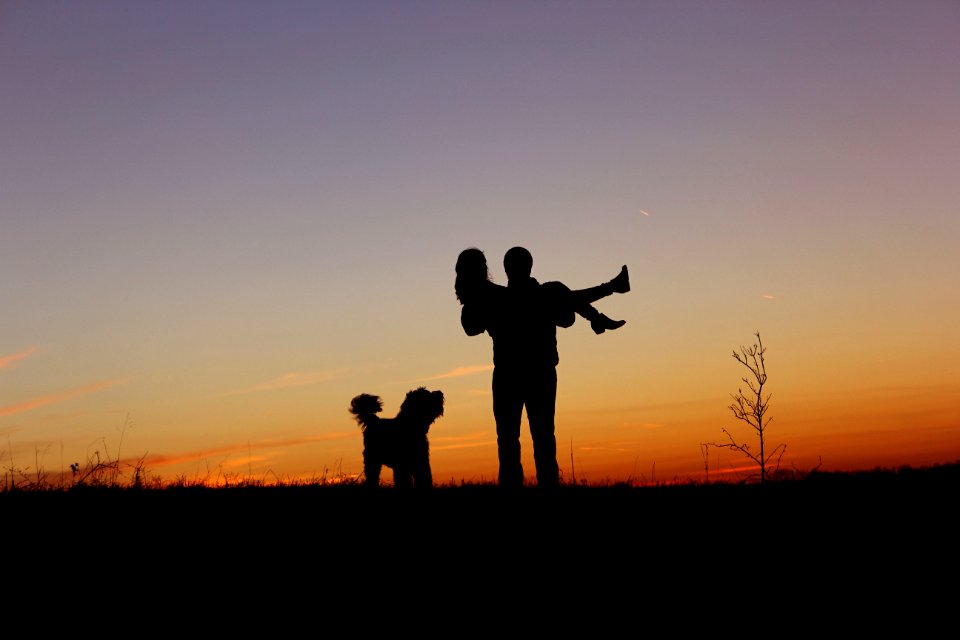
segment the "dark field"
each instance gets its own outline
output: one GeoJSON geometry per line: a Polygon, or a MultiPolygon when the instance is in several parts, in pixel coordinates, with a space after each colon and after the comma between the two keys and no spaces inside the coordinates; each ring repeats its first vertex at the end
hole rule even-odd
{"type": "Polygon", "coordinates": [[[426,554],[468,549],[506,554],[530,553],[545,546],[571,556],[617,554],[631,548],[647,554],[650,548],[690,552],[733,552],[733,548],[821,548],[824,553],[837,553],[843,545],[918,544],[929,548],[956,532],[960,463],[919,469],[906,468],[856,473],[813,473],[803,479],[755,484],[692,484],[634,487],[625,485],[563,486],[550,493],[531,487],[509,494],[492,485],[439,486],[426,495],[401,493],[389,488],[371,492],[360,486],[254,486],[215,489],[199,487],[148,489],[82,487],[66,490],[0,492],[4,546],[79,547],[111,549],[110,553],[204,555],[224,547],[240,551],[247,558],[276,554],[331,554],[331,561],[362,549],[385,552],[399,545],[426,554]]]}
{"type": "Polygon", "coordinates": [[[884,629],[878,610],[930,624],[950,610],[958,563],[957,491],[960,486],[960,463],[927,468],[854,473],[814,473],[803,479],[757,485],[565,486],[547,494],[533,487],[507,494],[492,485],[440,486],[425,496],[347,486],[131,489],[81,488],[68,491],[16,491],[0,493],[1,533],[9,591],[26,603],[41,602],[90,611],[139,607],[157,621],[188,608],[206,628],[248,617],[267,616],[291,635],[321,614],[327,619],[353,619],[357,598],[374,598],[373,626],[398,624],[398,618],[383,619],[382,607],[408,607],[401,614],[425,616],[436,608],[460,611],[480,625],[505,623],[492,615],[530,621],[534,615],[549,616],[555,632],[565,631],[568,618],[603,620],[593,635],[608,636],[641,615],[680,625],[705,625],[745,611],[773,624],[844,624],[884,629]],[[429,608],[415,615],[411,606],[429,608]]]}

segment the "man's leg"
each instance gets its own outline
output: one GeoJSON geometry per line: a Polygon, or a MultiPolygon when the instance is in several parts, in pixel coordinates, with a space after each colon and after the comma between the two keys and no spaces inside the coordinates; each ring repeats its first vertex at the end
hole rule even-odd
{"type": "Polygon", "coordinates": [[[540,372],[532,373],[528,381],[529,391],[527,398],[527,409],[533,443],[538,486],[545,487],[552,487],[559,484],[559,471],[556,457],[555,416],[557,381],[556,368],[550,367],[540,372]]]}
{"type": "Polygon", "coordinates": [[[499,485],[505,487],[522,487],[524,478],[521,460],[520,439],[520,432],[523,404],[522,375],[499,368],[495,368],[493,374],[493,408],[497,431],[499,463],[499,485]]]}

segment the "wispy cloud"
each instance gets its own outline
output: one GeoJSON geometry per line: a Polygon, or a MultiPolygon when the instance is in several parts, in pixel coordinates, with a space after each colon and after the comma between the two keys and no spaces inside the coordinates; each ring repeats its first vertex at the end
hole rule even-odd
{"type": "Polygon", "coordinates": [[[467,376],[492,370],[494,365],[475,365],[473,366],[457,367],[450,371],[445,373],[415,380],[416,381],[426,381],[444,379],[467,376]]]}
{"type": "Polygon", "coordinates": [[[667,403],[633,404],[615,404],[603,406],[595,406],[579,409],[570,409],[569,414],[593,416],[630,413],[644,413],[648,414],[654,412],[660,413],[665,412],[675,413],[679,411],[685,412],[706,407],[729,404],[729,400],[721,396],[690,399],[667,403]]]}
{"type": "Polygon", "coordinates": [[[771,294],[763,294],[761,297],[768,300],[772,300],[775,299],[775,296],[771,294]]]}
{"type": "Polygon", "coordinates": [[[44,406],[69,400],[85,395],[106,389],[116,385],[125,383],[127,380],[120,379],[97,382],[93,384],[78,388],[51,394],[39,397],[17,404],[0,407],[0,417],[12,415],[35,409],[44,406]]]}
{"type": "Polygon", "coordinates": [[[491,438],[485,441],[479,442],[472,442],[455,444],[436,446],[431,447],[432,451],[450,450],[471,448],[483,446],[496,446],[496,439],[491,438]]]}
{"type": "Polygon", "coordinates": [[[485,430],[465,435],[455,436],[431,437],[431,443],[449,443],[471,441],[475,441],[479,439],[486,439],[491,436],[491,432],[489,430],[485,430]]]}
{"type": "Polygon", "coordinates": [[[160,467],[196,461],[200,459],[221,456],[228,456],[238,452],[252,457],[243,457],[244,464],[251,459],[255,461],[263,459],[263,455],[252,456],[254,451],[260,452],[264,449],[284,448],[319,442],[324,442],[358,437],[358,431],[351,430],[287,439],[269,439],[252,442],[235,443],[213,448],[175,454],[157,454],[146,457],[145,462],[148,466],[160,467]]]}
{"type": "Polygon", "coordinates": [[[274,379],[249,387],[222,393],[217,396],[227,396],[281,389],[318,384],[332,380],[340,376],[344,372],[339,371],[294,372],[288,373],[274,379]]]}
{"type": "Polygon", "coordinates": [[[481,446],[496,445],[496,439],[492,437],[490,431],[483,431],[461,436],[431,437],[431,450],[435,451],[459,449],[471,448],[481,446]]]}
{"type": "Polygon", "coordinates": [[[649,430],[658,429],[663,427],[665,425],[663,423],[651,422],[626,422],[621,424],[622,427],[627,428],[631,428],[649,430]]]}
{"type": "Polygon", "coordinates": [[[0,356],[0,369],[10,368],[14,363],[28,357],[37,351],[36,347],[32,346],[21,352],[4,356],[0,356]]]}

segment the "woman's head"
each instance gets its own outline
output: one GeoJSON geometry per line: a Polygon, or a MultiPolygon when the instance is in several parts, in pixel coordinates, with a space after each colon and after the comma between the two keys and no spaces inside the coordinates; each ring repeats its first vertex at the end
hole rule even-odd
{"type": "Polygon", "coordinates": [[[472,247],[462,251],[459,255],[456,264],[456,272],[455,291],[458,299],[461,303],[465,303],[464,296],[469,296],[473,289],[490,279],[487,263],[484,253],[478,248],[472,247]]]}

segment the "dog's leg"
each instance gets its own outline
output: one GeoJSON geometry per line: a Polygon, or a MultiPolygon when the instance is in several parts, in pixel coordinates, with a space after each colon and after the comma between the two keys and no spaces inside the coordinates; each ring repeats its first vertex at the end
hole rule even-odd
{"type": "Polygon", "coordinates": [[[380,475],[382,466],[378,460],[373,456],[364,451],[364,464],[365,486],[372,488],[378,488],[380,483],[380,475]]]}
{"type": "Polygon", "coordinates": [[[418,472],[415,476],[414,480],[416,489],[428,490],[433,488],[432,474],[429,462],[427,462],[418,472]]]}
{"type": "Polygon", "coordinates": [[[416,459],[414,462],[413,474],[414,484],[417,489],[431,489],[433,486],[432,473],[430,464],[428,444],[424,442],[422,447],[417,453],[416,459]]]}

